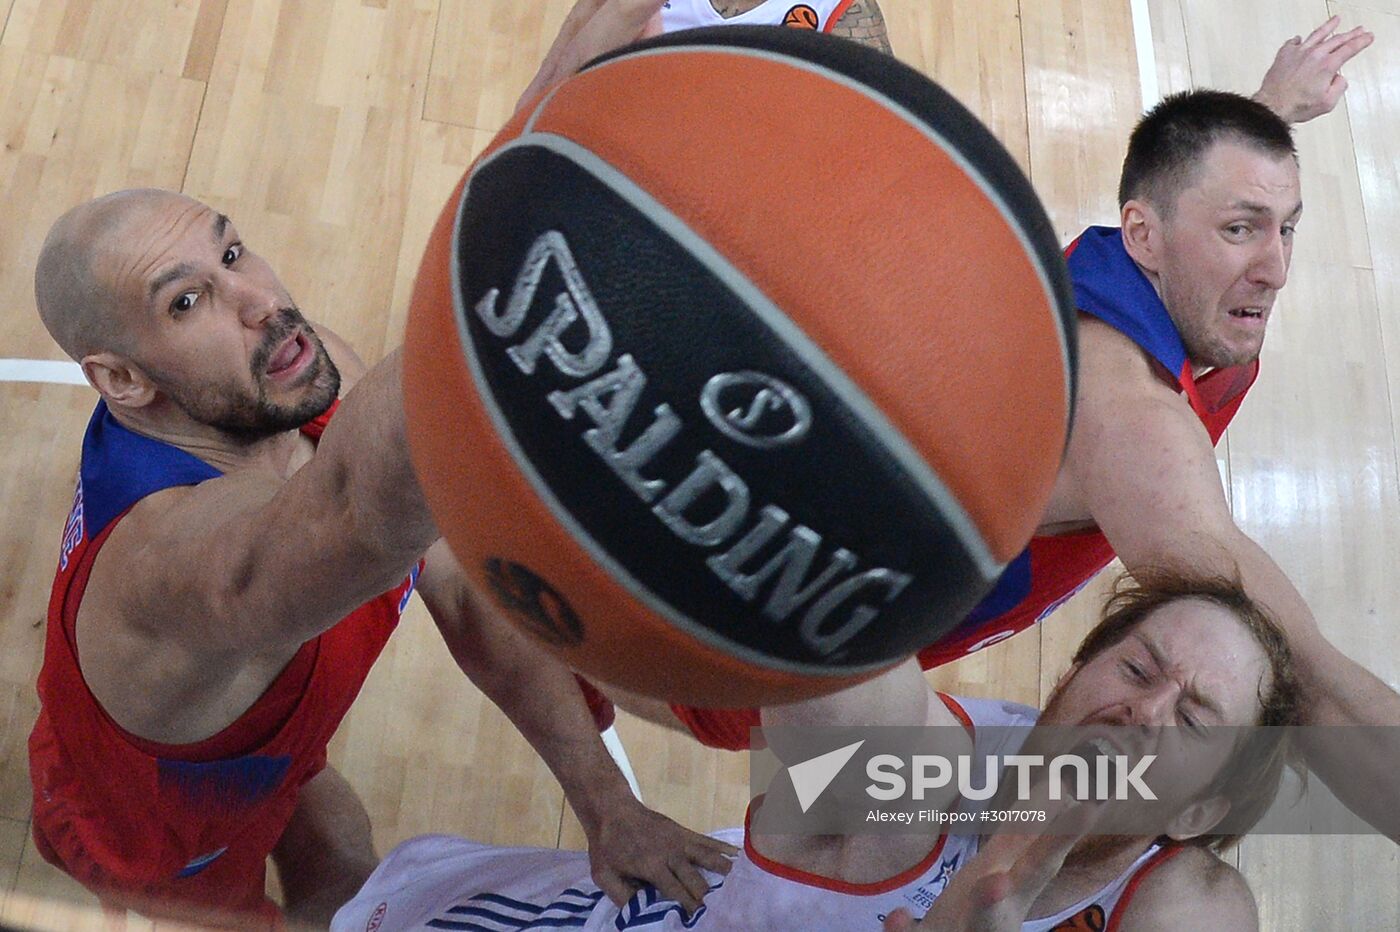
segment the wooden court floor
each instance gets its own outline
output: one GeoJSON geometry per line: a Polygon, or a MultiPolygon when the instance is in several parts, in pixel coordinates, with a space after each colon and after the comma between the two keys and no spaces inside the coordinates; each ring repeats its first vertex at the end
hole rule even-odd
{"type": "MultiPolygon", "coordinates": [[[[444,197],[511,108],[570,4],[554,0],[0,0],[0,358],[61,359],[34,314],[31,270],[48,224],[72,204],[109,190],[141,184],[182,190],[232,215],[248,241],[271,260],[309,315],[340,332],[370,361],[398,342],[419,254],[444,197]]],[[[1289,573],[1336,642],[1393,685],[1400,685],[1400,491],[1395,414],[1400,381],[1400,0],[1148,0],[1140,5],[1152,40],[1137,51],[1131,0],[881,0],[896,55],[942,82],[988,124],[1029,173],[1066,241],[1087,223],[1114,223],[1117,169],[1146,84],[1164,93],[1196,84],[1252,92],[1278,44],[1335,13],[1375,30],[1377,43],[1347,70],[1352,87],[1337,113],[1299,129],[1306,215],[1264,355],[1263,376],[1217,454],[1237,519],[1289,573]]],[[[333,759],[367,800],[381,852],[414,833],[455,832],[489,842],[579,847],[583,838],[550,774],[502,717],[457,672],[420,605],[414,605],[333,744],[333,759]]],[[[91,897],[40,860],[28,839],[29,795],[24,742],[33,719],[46,598],[75,476],[79,436],[96,396],[86,387],[0,380],[0,917],[53,929],[73,928],[73,918],[34,897],[91,903],[91,897]]],[[[1253,837],[1236,855],[1260,900],[1264,929],[1400,929],[1400,855],[1380,839],[1253,837]]],[[[700,830],[738,824],[745,804],[746,762],[624,718],[620,726],[648,803],[700,830]]],[[[935,675],[952,692],[1038,702],[1094,613],[1095,584],[1045,625],[935,675]]],[[[892,244],[851,243],[874,254],[892,244]]]]}

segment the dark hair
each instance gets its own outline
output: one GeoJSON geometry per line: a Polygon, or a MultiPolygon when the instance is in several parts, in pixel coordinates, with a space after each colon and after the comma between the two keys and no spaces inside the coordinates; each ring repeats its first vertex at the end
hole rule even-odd
{"type": "Polygon", "coordinates": [[[1102,619],[1081,643],[1072,660],[1078,668],[1122,641],[1155,611],[1183,599],[1204,602],[1229,611],[1250,633],[1267,657],[1271,673],[1269,689],[1259,696],[1260,712],[1255,727],[1242,730],[1243,740],[1200,798],[1223,796],[1231,802],[1229,820],[1233,833],[1208,833],[1189,839],[1186,843],[1222,852],[1237,843],[1265,814],[1277,794],[1284,766],[1291,762],[1295,752],[1284,727],[1302,723],[1303,692],[1287,637],[1272,616],[1246,593],[1239,577],[1201,577],[1165,569],[1150,569],[1120,576],[1105,604],[1102,619]]]}
{"type": "Polygon", "coordinates": [[[1172,94],[1153,107],[1138,123],[1131,135],[1120,179],[1118,195],[1120,208],[1133,198],[1149,202],[1163,217],[1170,214],[1181,191],[1189,185],[1205,151],[1221,140],[1243,143],[1278,157],[1297,156],[1290,125],[1262,103],[1234,93],[1201,89],[1172,94]]]}

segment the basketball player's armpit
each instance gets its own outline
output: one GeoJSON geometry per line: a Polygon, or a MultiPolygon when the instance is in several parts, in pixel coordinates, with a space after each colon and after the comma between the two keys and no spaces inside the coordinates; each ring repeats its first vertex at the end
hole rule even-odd
{"type": "Polygon", "coordinates": [[[854,0],[830,30],[831,34],[854,40],[888,54],[893,54],[883,15],[876,0],[854,0]]]}

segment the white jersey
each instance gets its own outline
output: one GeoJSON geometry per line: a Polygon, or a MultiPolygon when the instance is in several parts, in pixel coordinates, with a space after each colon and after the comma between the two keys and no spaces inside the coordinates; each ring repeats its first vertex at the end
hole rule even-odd
{"type": "Polygon", "coordinates": [[[715,837],[742,848],[727,877],[706,873],[710,888],[701,908],[687,920],[680,906],[646,887],[619,910],[592,881],[586,853],[553,849],[499,848],[448,836],[420,836],[399,846],[381,863],[355,898],[340,909],[332,923],[332,932],[405,932],[409,930],[543,930],[576,929],[586,932],[641,930],[652,932],[790,932],[795,929],[880,932],[884,916],[902,906],[920,916],[971,852],[975,838],[946,836],[919,865],[880,884],[848,884],[771,863],[745,844],[742,828],[715,832],[715,837]]]}
{"type": "MultiPolygon", "coordinates": [[[[1134,892],[1150,871],[1182,850],[1182,846],[1153,844],[1118,877],[1092,895],[1049,917],[1023,922],[1022,932],[1096,932],[1118,929],[1134,892]]],[[[1032,726],[1038,718],[1038,711],[1032,707],[1004,701],[943,697],[956,716],[973,729],[974,753],[979,760],[991,754],[1001,758],[1020,749],[1012,743],[1014,734],[1009,728],[989,733],[990,726],[1032,726]]]]}
{"type": "Polygon", "coordinates": [[[853,0],[765,0],[749,11],[726,18],[718,13],[710,0],[666,0],[662,9],[663,30],[669,32],[705,26],[729,25],[782,25],[829,32],[853,0]]]}
{"type": "MultiPolygon", "coordinates": [[[[858,884],[827,878],[770,861],[749,845],[743,828],[718,831],[714,836],[741,849],[727,877],[706,873],[710,889],[697,913],[687,920],[680,906],[645,887],[619,910],[593,882],[586,853],[554,849],[497,847],[443,835],[419,836],[398,846],[380,864],[353,900],[343,906],[332,921],[332,932],[406,932],[410,930],[472,930],[488,932],[573,929],[594,932],[699,930],[703,932],[785,932],[795,929],[840,932],[880,932],[885,915],[902,906],[920,918],[962,865],[975,855],[977,836],[945,835],[919,864],[880,883],[858,884]]],[[[1105,917],[1124,906],[1139,873],[1160,853],[1153,849],[1100,893],[1054,917],[1025,924],[1025,932],[1048,932],[1058,924],[1099,909],[1105,917]]],[[[1035,711],[1024,706],[979,700],[957,700],[949,705],[976,731],[978,725],[1017,725],[1034,723],[1035,711]]],[[[977,741],[978,754],[1014,753],[1012,749],[993,748],[977,741]]]]}

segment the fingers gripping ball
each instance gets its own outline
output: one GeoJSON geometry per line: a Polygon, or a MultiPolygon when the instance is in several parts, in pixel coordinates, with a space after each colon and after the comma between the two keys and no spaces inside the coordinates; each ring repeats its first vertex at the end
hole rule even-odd
{"type": "Polygon", "coordinates": [[[858,45],[799,30],[727,27],[673,34],[598,60],[519,113],[474,165],[439,217],[418,277],[407,332],[405,374],[412,453],[441,529],[483,593],[577,669],[627,688],[696,704],[737,705],[791,700],[839,688],[886,668],[954,627],[1028,541],[1048,498],[1066,441],[1072,398],[1073,307],[1055,238],[1036,198],[1009,156],[961,106],[917,73],[858,45]]]}

